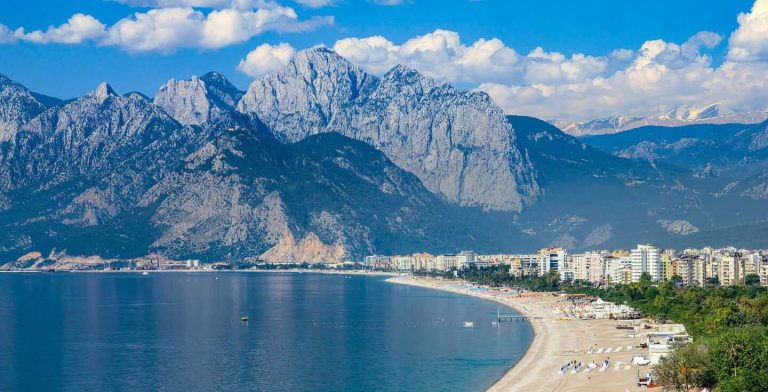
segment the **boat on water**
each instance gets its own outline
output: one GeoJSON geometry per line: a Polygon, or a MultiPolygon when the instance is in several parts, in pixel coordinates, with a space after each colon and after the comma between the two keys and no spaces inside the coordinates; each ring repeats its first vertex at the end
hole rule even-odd
{"type": "Polygon", "coordinates": [[[141,274],[145,276],[150,274],[148,273],[150,272],[145,271],[141,274]]]}
{"type": "Polygon", "coordinates": [[[247,316],[242,316],[240,319],[241,322],[247,322],[249,319],[249,317],[247,316]]]}
{"type": "Polygon", "coordinates": [[[470,321],[465,321],[463,324],[463,326],[467,328],[471,328],[474,327],[474,322],[470,321]]]}

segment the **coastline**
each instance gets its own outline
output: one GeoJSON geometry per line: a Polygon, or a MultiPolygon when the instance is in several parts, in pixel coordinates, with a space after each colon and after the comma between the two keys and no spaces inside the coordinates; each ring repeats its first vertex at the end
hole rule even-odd
{"type": "Polygon", "coordinates": [[[523,357],[515,363],[486,391],[613,391],[638,390],[634,379],[636,371],[643,372],[648,370],[630,365],[632,355],[636,352],[635,345],[640,342],[637,337],[630,337],[624,332],[615,328],[615,322],[610,320],[567,320],[557,315],[552,309],[563,301],[550,293],[524,293],[520,295],[494,296],[484,292],[455,289],[455,285],[467,283],[459,280],[441,280],[426,278],[394,277],[386,280],[391,283],[409,285],[438,290],[489,300],[505,305],[528,317],[534,336],[523,357]],[[611,365],[604,372],[596,370],[587,374],[580,372],[559,374],[558,370],[565,362],[576,361],[586,364],[592,361],[599,363],[608,359],[611,365]]]}
{"type": "Polygon", "coordinates": [[[391,272],[356,270],[333,270],[291,269],[254,269],[232,270],[200,270],[190,269],[188,270],[61,270],[57,271],[33,270],[0,270],[0,274],[6,273],[13,274],[29,274],[72,273],[101,274],[107,274],[111,273],[122,274],[131,274],[129,273],[139,274],[146,272],[151,274],[156,273],[239,273],[243,272],[248,273],[305,273],[318,274],[341,275],[354,275],[385,276],[396,277],[401,274],[391,272]]]}

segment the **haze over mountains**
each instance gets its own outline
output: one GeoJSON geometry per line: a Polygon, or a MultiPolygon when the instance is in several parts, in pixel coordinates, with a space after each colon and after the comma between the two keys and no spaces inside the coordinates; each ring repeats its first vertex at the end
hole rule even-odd
{"type": "Polygon", "coordinates": [[[702,124],[753,124],[762,122],[768,119],[768,110],[745,112],[724,112],[717,103],[701,107],[696,107],[689,105],[682,105],[666,113],[655,116],[642,116],[638,117],[626,116],[615,116],[591,120],[582,122],[552,121],[552,123],[567,133],[576,136],[585,136],[617,133],[645,126],[662,126],[673,127],[702,124]]]}
{"type": "MultiPolygon", "coordinates": [[[[41,96],[4,77],[0,78],[0,240],[0,261],[9,261],[33,251],[126,258],[155,252],[178,258],[195,257],[210,261],[250,258],[271,261],[338,261],[375,253],[452,252],[468,248],[489,252],[532,250],[548,244],[580,249],[648,242],[669,246],[708,240],[707,233],[730,233],[768,220],[760,172],[739,180],[723,170],[717,175],[702,175],[701,167],[624,153],[630,146],[615,142],[596,143],[605,153],[536,118],[507,116],[484,93],[459,90],[399,65],[381,77],[370,75],[329,49],[317,48],[299,52],[289,64],[240,91],[217,72],[163,85],[152,100],[136,93],[118,95],[105,83],[84,97],[64,102],[41,96]]],[[[768,146],[757,131],[753,134],[733,132],[728,147],[742,154],[763,154],[768,146]]]]}

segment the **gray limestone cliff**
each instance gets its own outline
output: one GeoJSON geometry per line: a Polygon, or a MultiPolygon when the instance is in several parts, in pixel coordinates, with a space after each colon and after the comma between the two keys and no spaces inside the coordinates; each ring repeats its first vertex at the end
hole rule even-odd
{"type": "Polygon", "coordinates": [[[368,74],[329,49],[316,48],[299,52],[291,62],[273,74],[253,82],[238,105],[238,110],[259,117],[282,141],[295,142],[314,134],[334,131],[368,143],[384,152],[395,164],[419,177],[428,189],[464,206],[479,206],[487,210],[518,211],[536,200],[540,192],[534,169],[524,153],[516,147],[514,131],[502,112],[485,93],[458,90],[446,83],[438,82],[404,66],[395,67],[381,78],[368,74]]]}

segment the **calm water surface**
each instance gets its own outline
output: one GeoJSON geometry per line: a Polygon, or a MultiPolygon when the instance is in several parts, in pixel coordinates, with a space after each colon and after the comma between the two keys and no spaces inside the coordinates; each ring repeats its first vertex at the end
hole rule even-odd
{"type": "Polygon", "coordinates": [[[488,301],[415,287],[387,283],[380,277],[309,274],[241,273],[153,273],[147,276],[131,273],[99,274],[58,273],[54,274],[0,274],[0,391],[479,391],[493,383],[523,355],[533,336],[529,323],[491,326],[498,305],[488,301]],[[474,321],[475,328],[465,328],[462,321],[474,321]],[[242,324],[240,316],[248,314],[250,321],[242,324]]]}

